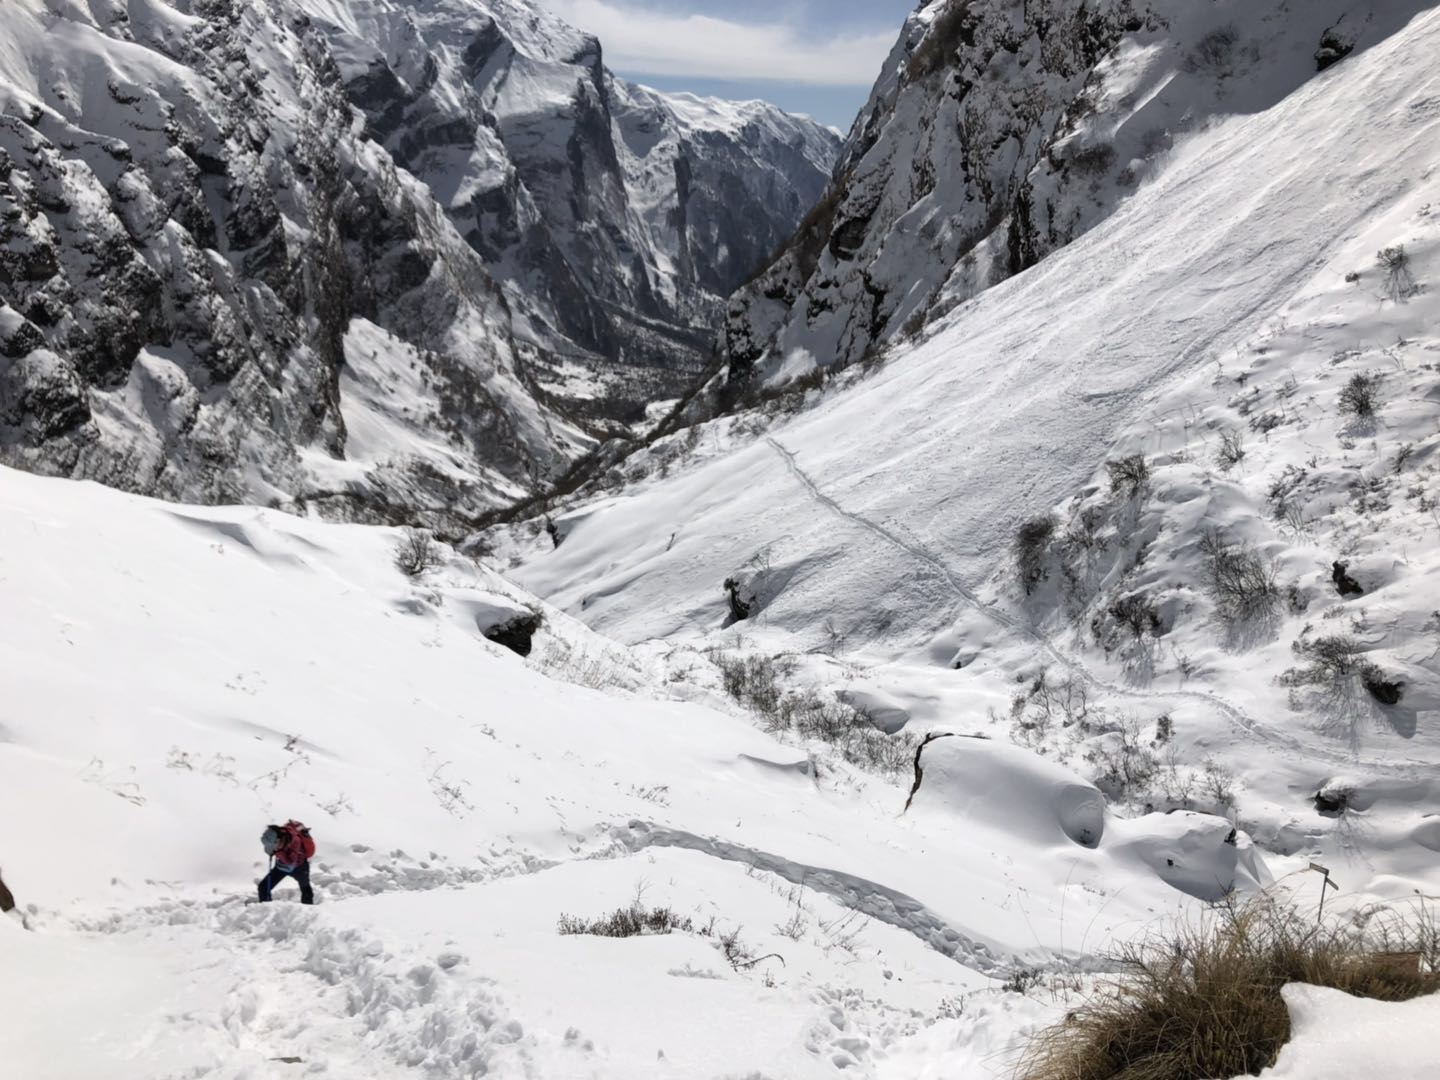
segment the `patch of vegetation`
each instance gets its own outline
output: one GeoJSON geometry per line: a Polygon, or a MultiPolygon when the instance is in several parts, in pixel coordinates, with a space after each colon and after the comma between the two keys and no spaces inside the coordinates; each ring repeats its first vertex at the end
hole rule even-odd
{"type": "Polygon", "coordinates": [[[394,562],[397,568],[408,577],[417,578],[440,565],[443,561],[441,550],[428,531],[408,527],[394,550],[394,562]]]}
{"type": "Polygon", "coordinates": [[[1293,687],[1320,686],[1337,693],[1349,679],[1358,678],[1365,690],[1380,703],[1386,705],[1397,705],[1403,696],[1404,684],[1388,676],[1378,665],[1366,658],[1363,644],[1352,635],[1337,634],[1310,639],[1303,637],[1292,644],[1292,651],[1307,663],[1285,671],[1280,677],[1280,684],[1293,687]]]}
{"type": "Polygon", "coordinates": [[[1013,696],[1010,707],[1010,715],[1017,742],[1035,749],[1046,747],[1057,724],[1061,729],[1075,729],[1088,734],[1092,715],[1088,689],[1083,681],[1070,674],[1059,680],[1052,681],[1047,673],[1042,673],[1024,692],[1013,696]]]}
{"type": "Polygon", "coordinates": [[[666,935],[676,932],[693,932],[695,928],[692,918],[679,915],[667,907],[646,908],[638,898],[628,905],[603,916],[587,920],[566,914],[560,916],[557,929],[561,935],[585,935],[618,938],[625,938],[646,935],[666,935]]]}
{"type": "Polygon", "coordinates": [[[1339,406],[1342,414],[1364,421],[1373,419],[1378,409],[1380,376],[1368,373],[1356,373],[1341,390],[1339,398],[1339,406]]]}
{"type": "Polygon", "coordinates": [[[1228,625],[1273,617],[1282,595],[1270,562],[1248,543],[1228,543],[1217,529],[1209,529],[1202,536],[1199,549],[1205,560],[1206,579],[1205,587],[1216,607],[1217,613],[1228,625]]]}
{"type": "Polygon", "coordinates": [[[1123,597],[1109,607],[1109,615],[1124,628],[1129,630],[1134,639],[1138,641],[1147,636],[1160,637],[1164,632],[1164,626],[1159,610],[1149,598],[1142,594],[1138,593],[1123,597]]]}
{"type": "Polygon", "coordinates": [[[1417,291],[1416,283],[1411,266],[1411,259],[1403,244],[1382,249],[1377,254],[1377,261],[1385,276],[1384,287],[1386,296],[1398,303],[1410,297],[1417,291]]]}
{"type": "Polygon", "coordinates": [[[1125,495],[1132,498],[1142,490],[1150,479],[1150,469],[1143,454],[1136,454],[1108,461],[1106,467],[1112,493],[1125,495]]]}
{"type": "Polygon", "coordinates": [[[740,656],[716,650],[709,654],[720,670],[724,688],[731,697],[755,714],[770,733],[788,732],[805,739],[817,739],[834,747],[847,762],[860,768],[888,775],[901,775],[911,769],[918,740],[905,731],[891,736],[880,730],[867,712],[813,689],[789,690],[782,684],[795,670],[790,659],[756,655],[740,656]]]}
{"type": "Polygon", "coordinates": [[[1352,636],[1340,634],[1297,640],[1292,645],[1292,652],[1307,663],[1303,666],[1290,669],[1280,677],[1284,685],[1336,685],[1352,675],[1362,672],[1368,662],[1364,660],[1364,648],[1361,642],[1352,636]]]}
{"type": "Polygon", "coordinates": [[[1216,460],[1223,470],[1229,471],[1242,462],[1246,456],[1243,432],[1237,428],[1221,432],[1220,439],[1220,445],[1216,453],[1216,460]]]}
{"type": "Polygon", "coordinates": [[[1233,73],[1239,51],[1240,35],[1238,28],[1233,24],[1225,24],[1208,32],[1185,57],[1184,69],[1191,74],[1208,74],[1222,79],[1233,73]]]}
{"type": "Polygon", "coordinates": [[[1057,521],[1053,515],[1047,515],[1026,521],[1017,531],[1012,547],[1017,572],[1026,595],[1031,595],[1048,576],[1045,564],[1047,555],[1057,528],[1057,521]]]}
{"type": "Polygon", "coordinates": [[[1124,716],[1087,754],[1088,760],[1096,767],[1095,784],[1110,798],[1121,801],[1140,796],[1147,792],[1160,769],[1161,762],[1153,747],[1153,742],[1144,739],[1139,721],[1134,716],[1124,716]]]}
{"type": "Polygon", "coordinates": [[[1098,987],[1088,1002],[1033,1040],[1018,1073],[1022,1080],[1185,1080],[1254,1075],[1272,1065],[1291,1034],[1290,1016],[1280,990],[1288,983],[1307,983],[1381,1001],[1403,1001],[1440,991],[1440,930],[1428,908],[1371,910],[1358,919],[1316,924],[1313,918],[1269,900],[1230,906],[1166,935],[1124,947],[1116,958],[1124,975],[1098,987]]]}

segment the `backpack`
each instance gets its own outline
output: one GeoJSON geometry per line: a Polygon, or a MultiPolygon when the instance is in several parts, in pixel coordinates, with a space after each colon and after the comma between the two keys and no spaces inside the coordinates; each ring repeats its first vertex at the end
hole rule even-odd
{"type": "Polygon", "coordinates": [[[274,825],[267,826],[261,837],[262,847],[268,856],[299,856],[305,860],[312,858],[316,851],[316,845],[307,827],[291,818],[284,826],[274,825]]]}
{"type": "Polygon", "coordinates": [[[298,821],[292,819],[287,822],[286,828],[298,844],[305,860],[313,858],[316,852],[316,845],[310,834],[309,829],[298,821]]]}

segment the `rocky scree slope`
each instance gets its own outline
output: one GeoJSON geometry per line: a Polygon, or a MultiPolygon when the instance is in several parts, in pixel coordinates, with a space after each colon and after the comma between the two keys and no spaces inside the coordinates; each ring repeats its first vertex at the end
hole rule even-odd
{"type": "Polygon", "coordinates": [[[782,235],[823,181],[833,137],[764,107],[672,100],[613,82],[593,41],[518,3],[414,6],[299,0],[203,0],[87,5],[61,0],[17,0],[0,14],[0,461],[36,471],[79,477],[173,499],[311,505],[334,517],[438,522],[520,496],[589,447],[595,435],[575,420],[581,398],[606,398],[608,386],[632,386],[627,409],[686,371],[682,340],[702,337],[720,301],[705,289],[738,275],[749,254],[737,241],[726,259],[682,258],[686,242],[708,251],[729,217],[767,220],[782,235]],[[653,380],[639,375],[663,353],[681,361],[653,380]],[[726,172],[764,160],[773,168],[743,182],[726,172]],[[362,50],[357,34],[394,45],[381,58],[362,50]],[[667,188],[660,163],[673,150],[667,188]]]}
{"type": "Polygon", "coordinates": [[[1148,0],[932,0],[911,16],[847,142],[831,188],[781,254],[731,300],[726,320],[723,376],[712,385],[723,405],[821,368],[855,363],[901,337],[912,336],[956,305],[1034,265],[1108,216],[1157,170],[1176,141],[1226,115],[1262,110],[1354,50],[1382,40],[1424,4],[1318,2],[1274,7],[1253,21],[1235,3],[1179,4],[1148,0]],[[1141,58],[1148,74],[1139,86],[1124,77],[1141,58]]]}

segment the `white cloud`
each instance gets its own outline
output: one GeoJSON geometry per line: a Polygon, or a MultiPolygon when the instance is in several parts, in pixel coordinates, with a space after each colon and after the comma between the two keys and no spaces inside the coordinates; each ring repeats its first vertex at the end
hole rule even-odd
{"type": "Polygon", "coordinates": [[[747,24],[696,14],[677,15],[607,0],[551,0],[548,6],[567,21],[601,39],[608,67],[638,74],[734,79],[772,79],[824,86],[871,86],[895,40],[895,30],[824,37],[810,30],[783,24],[747,24]]]}

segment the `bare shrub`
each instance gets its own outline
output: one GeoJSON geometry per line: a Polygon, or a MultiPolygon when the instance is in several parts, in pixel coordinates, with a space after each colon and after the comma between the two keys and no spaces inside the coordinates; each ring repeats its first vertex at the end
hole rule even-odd
{"type": "Polygon", "coordinates": [[[1071,522],[1061,542],[1063,551],[1067,557],[1079,553],[1088,554],[1102,552],[1108,549],[1108,541],[1100,534],[1105,522],[1105,514],[1102,508],[1095,506],[1084,508],[1071,522]]]}
{"type": "Polygon", "coordinates": [[[1123,493],[1133,498],[1150,480],[1150,469],[1143,454],[1135,454],[1109,461],[1106,466],[1109,477],[1111,491],[1118,494],[1123,493]]]}
{"type": "Polygon", "coordinates": [[[1041,748],[1048,742],[1054,728],[1089,730],[1092,719],[1089,691],[1084,682],[1070,674],[1061,680],[1053,681],[1043,672],[1026,690],[1012,699],[1010,711],[1016,741],[1033,749],[1041,748]]]}
{"type": "Polygon", "coordinates": [[[788,690],[781,681],[794,673],[794,662],[785,657],[735,656],[716,649],[709,654],[719,668],[726,693],[755,714],[770,733],[789,732],[803,739],[816,739],[831,745],[853,766],[887,775],[900,775],[911,769],[917,744],[915,737],[906,731],[891,736],[878,729],[868,713],[814,689],[788,690]]]}
{"type": "Polygon", "coordinates": [[[1385,275],[1384,287],[1386,296],[1398,303],[1412,296],[1416,291],[1416,282],[1412,271],[1410,257],[1403,244],[1382,249],[1377,254],[1377,261],[1385,275]]]}
{"type": "Polygon", "coordinates": [[[1341,413],[1361,420],[1370,420],[1374,418],[1379,405],[1379,392],[1380,376],[1368,373],[1356,373],[1342,389],[1339,398],[1339,405],[1341,413]]]}
{"type": "Polygon", "coordinates": [[[1024,995],[1041,983],[1044,972],[1038,968],[1019,968],[1012,972],[1002,984],[1001,989],[1006,992],[1024,995]]]}
{"type": "Polygon", "coordinates": [[[1236,61],[1240,36],[1238,28],[1233,24],[1227,24],[1216,28],[1207,33],[1186,56],[1184,66],[1186,71],[1193,74],[1208,74],[1223,78],[1232,73],[1236,61]]]}
{"type": "Polygon", "coordinates": [[[1246,456],[1243,432],[1239,429],[1232,429],[1220,433],[1220,445],[1216,453],[1216,460],[1223,470],[1229,471],[1243,461],[1246,456]]]}
{"type": "Polygon", "coordinates": [[[1151,743],[1144,739],[1140,722],[1134,716],[1123,716],[1112,731],[1108,733],[1087,753],[1087,757],[1096,768],[1095,785],[1116,801],[1139,797],[1148,791],[1160,768],[1160,760],[1151,743]]]}
{"type": "Polygon", "coordinates": [[[584,935],[619,938],[647,935],[666,935],[676,932],[694,932],[694,924],[691,918],[679,915],[667,907],[646,908],[637,897],[630,905],[617,909],[609,914],[588,920],[565,914],[560,915],[557,930],[562,935],[584,935]]]}
{"type": "Polygon", "coordinates": [[[1109,615],[1122,626],[1130,631],[1135,640],[1142,640],[1145,636],[1160,637],[1164,631],[1163,623],[1159,610],[1149,598],[1139,592],[1122,598],[1109,607],[1109,615]]]}
{"type": "Polygon", "coordinates": [[[1247,543],[1228,543],[1217,529],[1209,529],[1201,537],[1200,550],[1205,560],[1206,590],[1211,597],[1222,620],[1230,624],[1272,617],[1281,599],[1281,593],[1272,566],[1262,554],[1247,543]]]}
{"type": "Polygon", "coordinates": [[[441,564],[443,560],[440,549],[427,530],[408,527],[394,550],[394,562],[397,568],[408,577],[417,578],[441,564]]]}
{"type": "Polygon", "coordinates": [[[425,766],[432,769],[427,778],[433,795],[442,808],[454,818],[463,819],[466,813],[474,810],[474,805],[468,801],[467,792],[470,786],[469,781],[448,776],[445,771],[454,763],[447,761],[440,761],[434,750],[426,748],[425,766]]]}
{"type": "Polygon", "coordinates": [[[1018,529],[1012,546],[1017,572],[1026,594],[1030,595],[1049,576],[1044,563],[1057,528],[1057,522],[1052,514],[1028,520],[1018,529]]]}
{"type": "Polygon", "coordinates": [[[1381,1001],[1403,1001],[1440,991],[1440,931],[1429,908],[1375,909],[1362,919],[1321,922],[1266,898],[1244,905],[1230,904],[1205,916],[1199,924],[1180,924],[1170,933],[1123,946],[1115,959],[1124,975],[1098,985],[1086,1003],[1032,1041],[1017,1073],[1024,1080],[1183,1080],[1255,1075],[1272,1065],[1291,1034],[1290,1016],[1280,990],[1289,983],[1307,983],[1381,1001]]]}
{"type": "Polygon", "coordinates": [[[1267,490],[1267,497],[1274,519],[1283,521],[1287,520],[1295,506],[1295,498],[1309,478],[1308,470],[1292,465],[1287,465],[1280,476],[1271,482],[1267,490]]]}
{"type": "Polygon", "coordinates": [[[738,656],[715,649],[710,655],[721,672],[723,686],[728,695],[767,721],[778,716],[785,691],[781,680],[794,673],[794,661],[787,657],[774,657],[758,655],[738,656]]]}
{"type": "Polygon", "coordinates": [[[1297,640],[1292,645],[1292,652],[1307,663],[1288,670],[1279,677],[1283,685],[1325,685],[1336,686],[1350,676],[1361,672],[1367,662],[1363,658],[1364,648],[1361,642],[1352,636],[1340,634],[1297,640]]]}
{"type": "Polygon", "coordinates": [[[1332,692],[1340,692],[1348,680],[1357,677],[1362,687],[1383,705],[1397,705],[1403,696],[1404,683],[1390,678],[1379,666],[1365,657],[1363,644],[1354,637],[1341,634],[1309,639],[1302,638],[1292,644],[1292,651],[1307,663],[1285,671],[1279,679],[1282,685],[1295,687],[1308,685],[1326,687],[1332,692]]]}

